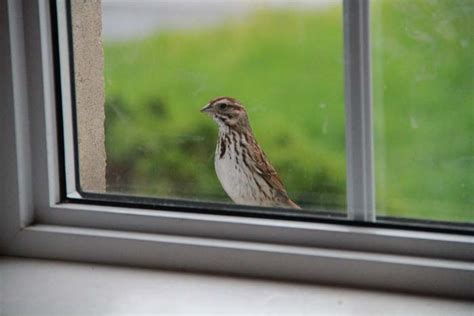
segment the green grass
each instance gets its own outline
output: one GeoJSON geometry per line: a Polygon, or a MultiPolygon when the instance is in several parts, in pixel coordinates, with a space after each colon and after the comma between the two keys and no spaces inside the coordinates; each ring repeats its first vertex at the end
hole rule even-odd
{"type": "MultiPolygon", "coordinates": [[[[214,96],[227,95],[236,97],[246,105],[256,137],[281,175],[292,198],[302,205],[315,209],[343,210],[345,206],[345,171],[342,9],[337,7],[322,11],[261,11],[243,20],[192,31],[169,31],[135,41],[105,43],[106,119],[106,145],[108,157],[108,190],[136,194],[202,200],[228,201],[212,169],[217,126],[198,111],[214,96]]],[[[434,23],[439,23],[426,17],[415,21],[415,30],[428,30],[433,42],[429,45],[419,40],[424,34],[415,34],[416,41],[409,37],[403,27],[406,14],[390,2],[378,2],[375,10],[381,17],[374,20],[374,89],[378,207],[381,214],[444,220],[473,221],[473,140],[473,107],[468,101],[473,100],[472,35],[465,24],[473,22],[447,6],[443,9],[453,11],[452,33],[462,37],[467,33],[470,46],[457,45],[462,38],[446,40],[446,34],[431,32],[434,23]],[[434,79],[430,79],[431,70],[435,72],[434,79]]]]}

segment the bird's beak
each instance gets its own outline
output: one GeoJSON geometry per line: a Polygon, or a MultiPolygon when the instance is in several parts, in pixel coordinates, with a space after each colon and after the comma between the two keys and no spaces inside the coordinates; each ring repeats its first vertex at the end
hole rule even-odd
{"type": "Polygon", "coordinates": [[[207,105],[203,107],[200,111],[200,112],[204,113],[208,113],[212,111],[212,106],[211,108],[210,104],[207,104],[207,105]]]}

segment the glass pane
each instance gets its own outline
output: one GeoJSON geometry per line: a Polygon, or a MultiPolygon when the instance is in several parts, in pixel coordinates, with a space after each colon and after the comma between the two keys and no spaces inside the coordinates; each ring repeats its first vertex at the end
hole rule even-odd
{"type": "MultiPolygon", "coordinates": [[[[214,160],[219,126],[200,109],[217,96],[235,97],[246,109],[255,137],[279,175],[291,199],[303,208],[345,211],[345,165],[344,130],[342,0],[296,1],[207,0],[151,1],[103,0],[101,17],[104,66],[106,179],[106,192],[142,196],[199,201],[232,202],[216,174],[214,160]]],[[[234,178],[239,176],[231,170],[238,159],[230,157],[231,163],[222,167],[229,176],[230,189],[245,191],[248,184],[253,185],[251,193],[265,191],[265,186],[279,186],[270,169],[259,163],[258,168],[248,167],[257,181],[235,185],[234,178]]],[[[80,41],[77,28],[89,28],[77,21],[73,11],[73,42],[80,41]]],[[[229,137],[226,154],[233,150],[233,137],[229,137]]],[[[82,5],[80,1],[73,1],[72,10],[82,5]]],[[[87,168],[80,158],[81,174],[87,168]]],[[[240,166],[245,169],[245,161],[240,160],[240,166]]],[[[252,201],[243,204],[263,205],[252,201]]],[[[247,145],[247,151],[257,150],[247,145]]],[[[82,83],[76,78],[76,86],[82,83]]]]}
{"type": "Polygon", "coordinates": [[[474,218],[474,49],[474,0],[447,0],[437,1],[415,0],[379,0],[372,2],[372,20],[373,76],[375,123],[377,199],[377,211],[379,215],[435,220],[473,222],[474,218]]]}

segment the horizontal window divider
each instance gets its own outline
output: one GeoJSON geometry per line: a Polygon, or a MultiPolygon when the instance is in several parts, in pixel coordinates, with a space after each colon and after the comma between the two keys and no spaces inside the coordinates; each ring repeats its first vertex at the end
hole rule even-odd
{"type": "Polygon", "coordinates": [[[474,276],[474,265],[469,262],[423,258],[415,256],[405,256],[367,253],[360,251],[330,250],[326,249],[248,242],[174,236],[166,236],[153,234],[43,225],[33,225],[25,229],[15,241],[12,254],[36,257],[82,261],[109,264],[116,264],[197,272],[271,278],[277,279],[351,286],[363,286],[369,288],[388,290],[396,290],[462,298],[474,298],[474,287],[471,281],[474,276]],[[111,247],[118,251],[110,252],[111,247]],[[30,248],[31,243],[36,246],[30,248]],[[93,248],[88,247],[93,244],[93,248]]]}
{"type": "Polygon", "coordinates": [[[251,241],[333,249],[358,250],[379,253],[411,255],[444,259],[465,260],[474,260],[474,236],[450,233],[415,231],[405,229],[387,228],[391,225],[372,226],[357,226],[352,222],[349,227],[346,221],[310,222],[293,221],[280,219],[252,218],[238,216],[190,213],[161,210],[138,209],[121,207],[67,203],[62,203],[54,206],[47,212],[41,212],[42,216],[37,218],[36,223],[126,231],[149,233],[165,234],[233,240],[251,241]]]}

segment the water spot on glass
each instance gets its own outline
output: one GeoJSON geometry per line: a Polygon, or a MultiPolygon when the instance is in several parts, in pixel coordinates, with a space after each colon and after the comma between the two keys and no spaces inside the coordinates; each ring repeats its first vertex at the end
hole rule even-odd
{"type": "Polygon", "coordinates": [[[452,23],[450,19],[446,19],[444,20],[439,22],[437,26],[436,27],[436,32],[438,32],[444,39],[451,40],[455,39],[458,34],[452,23]]]}
{"type": "Polygon", "coordinates": [[[411,116],[410,119],[410,125],[412,129],[417,129],[419,127],[418,124],[418,123],[415,117],[413,116],[411,116]]]}
{"type": "Polygon", "coordinates": [[[414,81],[417,82],[429,80],[432,80],[436,78],[436,74],[435,71],[437,70],[427,69],[424,66],[415,76],[414,81]]]}
{"type": "Polygon", "coordinates": [[[323,122],[322,128],[322,132],[323,134],[327,134],[328,128],[328,121],[327,117],[326,117],[323,122]]]}
{"type": "Polygon", "coordinates": [[[406,26],[405,25],[405,30],[408,36],[415,40],[420,42],[431,43],[433,42],[433,37],[429,34],[425,32],[419,30],[411,29],[410,27],[406,26]]]}

